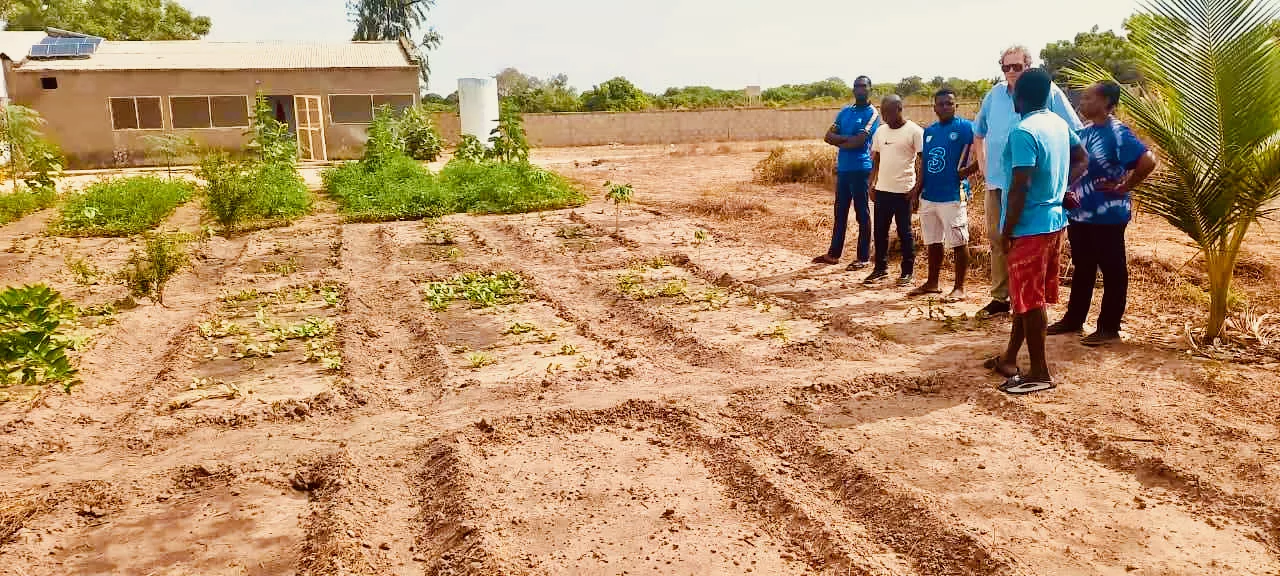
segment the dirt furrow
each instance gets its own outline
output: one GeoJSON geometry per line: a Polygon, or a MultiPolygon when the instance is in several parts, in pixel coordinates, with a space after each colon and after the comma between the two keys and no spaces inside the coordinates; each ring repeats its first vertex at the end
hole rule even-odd
{"type": "Polygon", "coordinates": [[[535,417],[515,417],[478,425],[427,447],[423,513],[430,523],[423,546],[440,559],[427,573],[557,573],[593,570],[607,565],[611,571],[695,567],[702,573],[744,573],[904,574],[885,567],[874,544],[861,539],[845,525],[837,529],[825,522],[847,522],[815,507],[821,503],[800,500],[801,486],[786,486],[764,469],[769,463],[744,453],[696,414],[683,409],[649,401],[630,401],[615,407],[596,411],[566,410],[535,417]],[[682,478],[679,487],[661,481],[669,473],[682,478]]]}

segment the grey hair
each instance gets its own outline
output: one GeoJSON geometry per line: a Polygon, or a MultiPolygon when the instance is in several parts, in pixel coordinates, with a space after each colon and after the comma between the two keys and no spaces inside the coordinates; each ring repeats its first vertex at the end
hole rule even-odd
{"type": "Polygon", "coordinates": [[[1034,63],[1032,54],[1029,48],[1023,45],[1014,45],[1007,48],[1001,53],[1000,62],[1003,65],[1005,59],[1008,55],[1021,53],[1023,56],[1024,64],[1026,68],[1031,68],[1034,63]]]}
{"type": "Polygon", "coordinates": [[[882,100],[882,106],[893,103],[902,104],[902,99],[899,95],[895,94],[889,94],[884,96],[882,100]]]}

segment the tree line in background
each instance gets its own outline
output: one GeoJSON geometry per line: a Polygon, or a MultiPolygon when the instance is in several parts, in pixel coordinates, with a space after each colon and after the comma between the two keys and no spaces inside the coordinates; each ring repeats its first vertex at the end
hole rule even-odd
{"type": "MultiPolygon", "coordinates": [[[[707,86],[672,87],[661,93],[647,93],[624,77],[615,77],[581,93],[569,83],[566,75],[560,74],[545,78],[525,74],[514,68],[507,68],[497,75],[499,98],[525,113],[623,111],[722,108],[742,107],[750,105],[745,89],[720,89],[707,86]]],[[[812,83],[783,85],[762,90],[758,105],[769,107],[803,107],[834,106],[850,101],[851,85],[842,79],[834,77],[812,83]]],[[[894,93],[910,98],[925,99],[941,87],[947,86],[955,90],[961,99],[978,100],[991,88],[995,81],[936,77],[927,81],[914,75],[897,83],[874,84],[872,98],[894,93]]],[[[457,92],[446,97],[434,93],[423,96],[423,102],[439,111],[456,110],[457,92]]]]}

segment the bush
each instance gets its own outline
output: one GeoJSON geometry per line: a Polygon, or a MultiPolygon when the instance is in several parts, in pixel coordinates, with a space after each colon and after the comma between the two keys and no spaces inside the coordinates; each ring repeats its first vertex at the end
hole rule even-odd
{"type": "Polygon", "coordinates": [[[469,134],[463,134],[460,139],[452,160],[467,162],[481,162],[487,159],[489,152],[480,141],[480,140],[473,135],[469,134]]]}
{"type": "Polygon", "coordinates": [[[441,187],[437,178],[416,161],[406,156],[398,156],[385,161],[375,170],[370,170],[368,165],[362,162],[345,164],[322,172],[326,191],[333,197],[348,220],[364,222],[438,217],[455,211],[453,200],[441,187]]]}
{"type": "Polygon", "coordinates": [[[439,173],[442,184],[455,199],[455,211],[477,213],[495,213],[508,214],[557,209],[585,204],[587,198],[566,179],[559,175],[527,163],[480,163],[460,161],[452,161],[439,173]]]}
{"type": "Polygon", "coordinates": [[[142,232],[156,227],[180,205],[189,199],[195,187],[191,183],[183,181],[170,181],[152,176],[140,176],[128,178],[102,180],[90,186],[82,193],[74,197],[63,206],[60,220],[52,227],[61,235],[107,236],[126,236],[142,232]]]}
{"type": "MultiPolygon", "coordinates": [[[[75,317],[75,307],[57,292],[41,284],[18,287],[9,287],[0,292],[0,388],[6,388],[15,383],[34,385],[46,383],[60,383],[67,393],[77,381],[76,371],[66,353],[74,346],[65,329],[75,317]]],[[[7,400],[7,394],[0,394],[0,401],[7,400]]]]}
{"type": "Polygon", "coordinates": [[[756,165],[753,171],[757,182],[768,184],[797,183],[809,183],[830,185],[834,183],[836,163],[836,154],[834,148],[824,147],[774,148],[766,158],[756,165]]]}
{"type": "Polygon", "coordinates": [[[231,236],[239,223],[246,219],[255,196],[255,190],[249,172],[241,162],[232,161],[226,153],[215,153],[202,158],[199,176],[206,181],[204,208],[222,228],[227,236],[231,236]]]}
{"type": "Polygon", "coordinates": [[[248,215],[252,218],[272,220],[293,220],[309,213],[314,200],[307,187],[294,166],[279,164],[260,164],[252,175],[251,185],[255,193],[249,207],[248,215]]]}
{"type": "Polygon", "coordinates": [[[443,150],[443,141],[429,113],[425,107],[420,105],[409,108],[405,111],[399,121],[401,135],[403,139],[406,153],[413,159],[423,161],[434,161],[438,159],[443,150]]]}
{"type": "Polygon", "coordinates": [[[118,280],[126,286],[134,298],[146,297],[157,303],[163,305],[164,288],[169,280],[190,262],[181,238],[175,234],[156,233],[145,235],[143,251],[133,250],[124,268],[118,273],[118,280]]]}
{"type": "Polygon", "coordinates": [[[16,191],[5,194],[0,194],[0,225],[8,224],[29,214],[52,206],[57,199],[57,195],[53,188],[42,187],[38,188],[28,188],[20,185],[16,191]]]}

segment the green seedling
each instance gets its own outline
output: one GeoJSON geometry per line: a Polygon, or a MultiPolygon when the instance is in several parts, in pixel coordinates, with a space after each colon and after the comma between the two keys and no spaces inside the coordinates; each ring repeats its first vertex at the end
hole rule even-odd
{"type": "Polygon", "coordinates": [[[620,216],[623,205],[632,203],[634,199],[634,188],[629,184],[621,185],[605,182],[606,194],[606,199],[615,204],[615,234],[620,231],[620,216]]]}
{"type": "Polygon", "coordinates": [[[674,279],[666,282],[658,291],[658,295],[666,297],[670,297],[685,296],[688,286],[688,282],[683,279],[674,279]]]}
{"type": "Polygon", "coordinates": [[[515,322],[508,327],[502,334],[515,335],[520,335],[538,330],[536,325],[529,323],[515,322]]]}
{"type": "Polygon", "coordinates": [[[702,299],[706,304],[709,310],[718,310],[727,305],[730,301],[730,297],[722,290],[715,288],[709,288],[704,293],[702,299]]]}
{"type": "Polygon", "coordinates": [[[567,344],[562,345],[558,352],[559,355],[566,356],[570,356],[577,355],[579,351],[575,345],[566,343],[567,344]]]}
{"type": "Polygon", "coordinates": [[[785,344],[791,341],[791,332],[789,326],[787,326],[785,322],[778,322],[770,327],[769,330],[760,333],[760,337],[770,338],[781,342],[785,344]]]}
{"type": "Polygon", "coordinates": [[[554,236],[564,239],[576,239],[585,237],[587,234],[584,227],[580,226],[564,226],[557,229],[554,236]]]}
{"type": "Polygon", "coordinates": [[[469,366],[473,369],[479,369],[491,365],[496,364],[496,360],[488,354],[481,352],[467,354],[467,359],[469,366]]]}
{"type": "Polygon", "coordinates": [[[340,288],[336,286],[325,286],[321,288],[321,295],[327,305],[331,307],[336,307],[340,305],[342,293],[340,288]]]}
{"type": "Polygon", "coordinates": [[[489,274],[477,273],[469,273],[458,276],[450,280],[429,283],[423,288],[424,296],[430,308],[437,311],[446,310],[454,300],[467,300],[473,308],[486,308],[524,300],[524,281],[518,274],[508,271],[489,274]]]}

